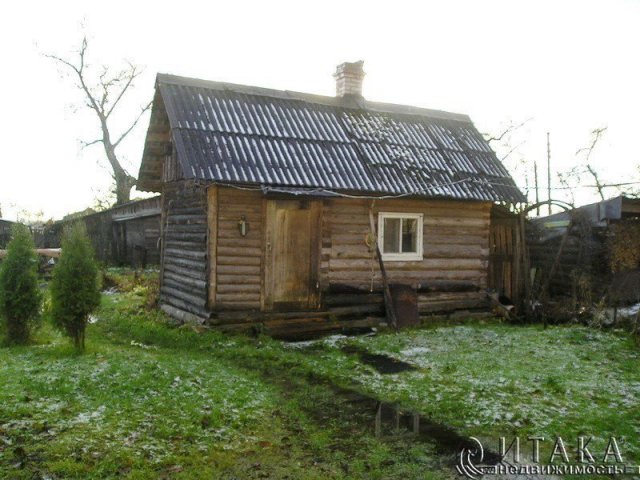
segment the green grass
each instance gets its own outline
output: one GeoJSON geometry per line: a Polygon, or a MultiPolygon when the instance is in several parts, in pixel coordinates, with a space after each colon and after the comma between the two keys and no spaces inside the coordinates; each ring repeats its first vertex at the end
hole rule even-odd
{"type": "Polygon", "coordinates": [[[452,471],[431,444],[404,438],[376,439],[373,435],[373,414],[335,391],[335,386],[353,390],[426,414],[435,420],[455,427],[461,434],[481,437],[494,449],[499,436],[561,436],[570,444],[578,434],[594,436],[593,451],[610,435],[618,437],[625,460],[632,464],[640,459],[637,438],[640,431],[640,357],[637,346],[624,335],[569,325],[544,329],[534,326],[517,327],[495,323],[443,326],[368,337],[336,337],[294,345],[262,337],[256,339],[169,325],[165,315],[146,308],[149,292],[133,283],[128,293],[104,296],[97,322],[88,328],[86,354],[76,355],[66,340],[44,325],[34,346],[0,349],[0,478],[287,478],[296,479],[345,478],[398,479],[452,478],[452,471]],[[419,366],[418,370],[383,376],[340,348],[349,345],[392,356],[419,366]]]}
{"type": "MultiPolygon", "coordinates": [[[[0,349],[0,478],[290,478],[299,479],[350,478],[448,478],[452,474],[446,469],[441,473],[424,473],[437,468],[439,460],[429,444],[414,444],[401,439],[381,441],[373,437],[372,421],[352,404],[341,404],[330,385],[308,379],[314,363],[296,365],[303,355],[284,349],[280,343],[267,338],[250,339],[168,326],[164,315],[144,309],[145,293],[133,288],[132,293],[104,296],[97,323],[89,326],[86,352],[79,356],[62,337],[45,325],[39,333],[37,345],[0,349]]],[[[331,351],[327,355],[343,365],[357,362],[331,351]]],[[[331,359],[314,359],[328,369],[331,359]]]]}
{"type": "MultiPolygon", "coordinates": [[[[355,376],[354,380],[362,389],[429,415],[436,420],[453,426],[465,434],[486,438],[496,449],[499,436],[512,437],[518,435],[524,440],[529,434],[551,439],[560,436],[575,448],[577,435],[593,436],[592,449],[602,454],[609,436],[617,437],[626,460],[637,465],[640,461],[640,353],[632,338],[621,332],[600,331],[574,325],[551,327],[545,330],[538,326],[514,326],[490,323],[485,325],[450,326],[354,339],[344,339],[325,348],[335,349],[345,344],[355,344],[372,352],[383,353],[419,366],[419,370],[390,376],[373,374],[355,376]]],[[[543,443],[543,452],[550,452],[552,442],[543,443]]]]}

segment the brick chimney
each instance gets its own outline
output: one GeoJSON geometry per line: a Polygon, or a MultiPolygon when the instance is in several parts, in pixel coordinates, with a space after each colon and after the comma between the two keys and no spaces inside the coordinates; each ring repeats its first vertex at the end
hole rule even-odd
{"type": "Polygon", "coordinates": [[[364,61],[359,61],[355,62],[346,62],[338,65],[334,77],[336,80],[336,96],[343,97],[350,95],[360,97],[362,97],[362,83],[365,74],[363,70],[364,61]]]}

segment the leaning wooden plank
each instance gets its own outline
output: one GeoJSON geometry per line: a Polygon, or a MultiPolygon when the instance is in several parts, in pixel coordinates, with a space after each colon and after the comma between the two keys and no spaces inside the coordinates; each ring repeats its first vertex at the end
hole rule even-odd
{"type": "MultiPolygon", "coordinates": [[[[376,240],[374,240],[376,249],[376,255],[378,259],[380,270],[382,276],[383,288],[385,303],[385,308],[387,317],[391,325],[393,325],[397,330],[397,321],[393,307],[391,294],[388,283],[384,262],[382,258],[380,248],[376,240]]],[[[370,231],[373,239],[377,239],[377,234],[374,220],[373,209],[373,203],[372,203],[369,210],[370,231]]]]}

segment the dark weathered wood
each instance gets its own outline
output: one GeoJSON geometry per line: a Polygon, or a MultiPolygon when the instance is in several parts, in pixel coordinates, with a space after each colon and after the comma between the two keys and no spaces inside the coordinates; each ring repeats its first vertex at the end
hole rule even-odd
{"type": "Polygon", "coordinates": [[[206,274],[207,268],[206,254],[207,250],[207,226],[206,191],[191,182],[178,181],[166,184],[164,195],[163,256],[163,274],[160,294],[162,303],[167,303],[179,309],[205,317],[208,315],[206,310],[207,292],[206,274]]]}
{"type": "Polygon", "coordinates": [[[200,280],[187,275],[176,273],[166,270],[165,273],[165,279],[184,285],[186,287],[190,287],[199,289],[206,288],[206,283],[204,280],[200,280]]]}
{"type": "Polygon", "coordinates": [[[197,315],[190,312],[185,311],[175,307],[167,304],[163,304],[160,308],[166,313],[170,316],[184,323],[203,324],[208,320],[205,318],[197,315]]]}
{"type": "Polygon", "coordinates": [[[381,313],[383,309],[383,305],[379,303],[374,303],[372,304],[354,305],[337,307],[333,307],[329,309],[329,314],[334,316],[355,315],[366,313],[381,313]]]}
{"type": "Polygon", "coordinates": [[[324,303],[328,306],[343,306],[363,303],[372,304],[382,304],[384,301],[383,295],[376,293],[373,294],[361,293],[355,294],[325,294],[324,303]]]}
{"type": "Polygon", "coordinates": [[[165,254],[177,258],[182,258],[199,262],[203,262],[206,256],[206,253],[198,250],[189,250],[184,248],[180,249],[175,249],[166,247],[165,250],[165,254]]]}
{"type": "Polygon", "coordinates": [[[165,281],[161,288],[161,292],[168,295],[179,299],[189,303],[195,306],[199,309],[203,309],[206,305],[206,300],[199,296],[192,294],[186,292],[182,290],[177,288],[176,283],[165,278],[165,281]]]}
{"type": "Polygon", "coordinates": [[[176,257],[172,257],[167,255],[165,258],[164,263],[167,265],[173,265],[181,267],[186,268],[194,269],[200,271],[206,271],[206,266],[200,261],[188,260],[181,258],[176,257]]]}

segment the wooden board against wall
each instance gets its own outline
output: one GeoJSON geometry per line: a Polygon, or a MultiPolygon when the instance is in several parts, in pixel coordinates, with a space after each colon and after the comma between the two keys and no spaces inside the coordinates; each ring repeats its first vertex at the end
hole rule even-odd
{"type": "Polygon", "coordinates": [[[512,221],[500,219],[492,219],[490,231],[490,256],[488,280],[489,287],[510,298],[513,298],[515,291],[513,283],[514,255],[515,236],[516,218],[512,221]]]}

